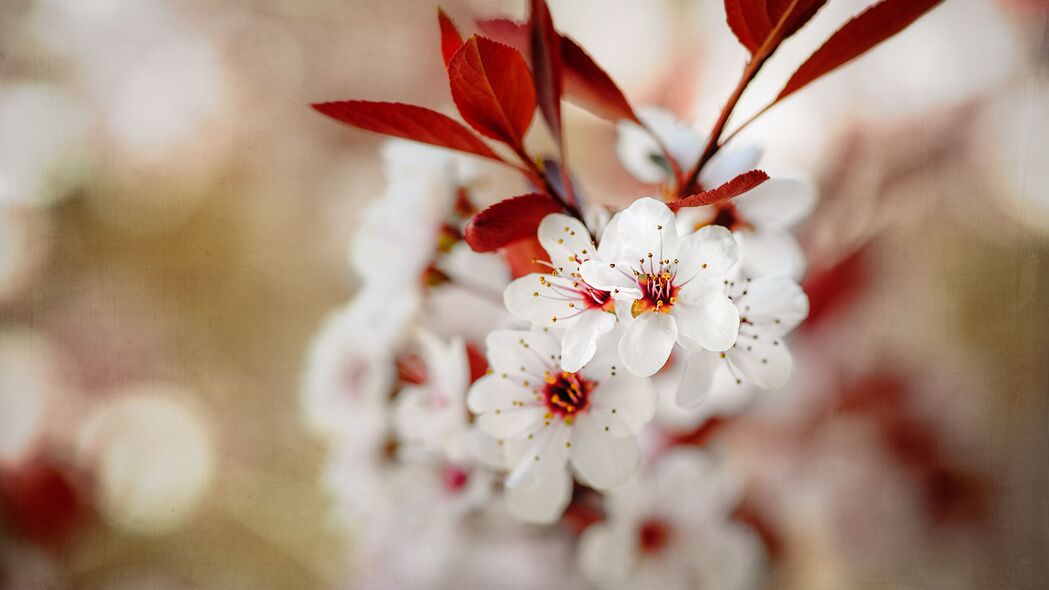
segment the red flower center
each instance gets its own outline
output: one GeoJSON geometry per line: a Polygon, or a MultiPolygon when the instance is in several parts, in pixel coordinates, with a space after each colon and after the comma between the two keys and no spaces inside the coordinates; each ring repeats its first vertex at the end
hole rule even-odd
{"type": "Polygon", "coordinates": [[[717,205],[718,209],[716,214],[710,225],[721,226],[732,231],[751,226],[740,214],[736,206],[730,202],[717,205]]]}
{"type": "Polygon", "coordinates": [[[664,521],[657,519],[648,519],[643,522],[638,531],[638,546],[641,553],[646,554],[655,554],[659,553],[669,544],[671,537],[671,529],[664,521]]]}
{"type": "Polygon", "coordinates": [[[588,407],[589,395],[596,384],[575,373],[563,372],[558,375],[548,375],[544,395],[547,406],[551,413],[557,416],[570,418],[588,407]]]}
{"type": "Polygon", "coordinates": [[[678,289],[674,284],[674,275],[664,263],[670,261],[662,261],[659,268],[649,273],[637,275],[637,283],[642,293],[642,297],[634,302],[631,309],[634,318],[645,312],[650,311],[668,313],[675,302],[678,289]]]}

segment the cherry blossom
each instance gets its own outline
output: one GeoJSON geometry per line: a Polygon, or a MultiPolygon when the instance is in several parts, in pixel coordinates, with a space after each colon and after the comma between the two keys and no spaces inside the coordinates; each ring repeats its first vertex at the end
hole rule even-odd
{"type": "Polygon", "coordinates": [[[563,371],[560,366],[560,342],[547,331],[493,331],[487,342],[489,364],[492,372],[475,383],[468,395],[468,407],[477,415],[480,428],[490,435],[505,442],[511,472],[506,481],[508,506],[515,515],[528,521],[549,522],[559,517],[570,497],[572,479],[567,470],[569,463],[580,481],[599,489],[608,489],[624,483],[634,472],[641,457],[636,433],[652,418],[655,406],[655,395],[649,382],[622,370],[611,342],[602,342],[592,360],[578,372],[563,371]]]}
{"type": "Polygon", "coordinates": [[[583,279],[589,284],[611,293],[614,298],[630,304],[619,316],[628,325],[619,343],[619,352],[627,369],[640,376],[651,376],[663,366],[677,341],[690,349],[727,350],[734,343],[739,325],[739,313],[723,290],[724,275],[738,262],[738,249],[732,235],[724,228],[712,226],[679,237],[673,212],[663,203],[651,198],[641,198],[614,218],[602,237],[603,261],[585,261],[580,268],[583,279]]]}
{"type": "Polygon", "coordinates": [[[690,354],[676,397],[678,404],[685,407],[693,407],[703,402],[707,393],[719,382],[724,389],[726,381],[736,386],[753,385],[760,389],[780,389],[788,383],[793,369],[793,360],[783,338],[797,326],[808,314],[808,298],[796,282],[784,276],[772,276],[753,279],[727,281],[726,290],[739,311],[740,319],[739,336],[732,347],[722,352],[697,351],[690,354]],[[730,379],[717,379],[717,372],[728,372],[730,379]]]}
{"type": "Polygon", "coordinates": [[[550,273],[535,273],[519,278],[509,285],[504,293],[504,301],[508,310],[520,319],[530,321],[535,326],[564,329],[561,353],[561,368],[570,372],[578,371],[595,355],[598,340],[613,330],[616,324],[615,301],[610,292],[589,285],[581,276],[580,266],[588,260],[600,260],[602,249],[596,245],[588,230],[579,220],[557,213],[545,217],[538,227],[538,238],[550,257],[550,273]]]}
{"type": "Polygon", "coordinates": [[[740,590],[757,587],[763,576],[765,557],[759,538],[748,528],[729,519],[739,499],[739,485],[714,459],[697,450],[677,449],[660,457],[654,467],[626,486],[608,495],[605,501],[607,519],[588,528],[583,534],[579,553],[580,567],[587,578],[602,589],[641,588],[740,590]]]}

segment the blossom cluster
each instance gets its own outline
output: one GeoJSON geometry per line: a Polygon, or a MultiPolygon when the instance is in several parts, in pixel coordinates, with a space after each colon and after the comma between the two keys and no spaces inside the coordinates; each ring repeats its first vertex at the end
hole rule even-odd
{"type": "MultiPolygon", "coordinates": [[[[783,388],[794,370],[787,337],[808,315],[809,301],[799,284],[806,262],[792,231],[816,203],[816,190],[803,174],[772,175],[756,168],[763,154],[756,146],[735,147],[725,129],[739,96],[778,46],[813,17],[823,2],[770,3],[726,0],[727,23],[752,56],[736,92],[707,136],[666,110],[632,107],[607,74],[573,40],[557,32],[544,1],[532,2],[530,22],[479,21],[482,34],[465,40],[447,15],[440,11],[441,47],[455,104],[469,128],[435,111],[399,103],[344,101],[314,105],[319,112],[352,126],[397,137],[383,147],[386,193],[366,211],[350,251],[361,286],[355,298],[329,319],[312,348],[303,391],[307,418],[332,441],[327,483],[339,494],[339,519],[359,537],[359,587],[383,587],[393,580],[412,587],[453,587],[455,582],[505,574],[499,585],[533,587],[537,580],[487,565],[483,573],[464,556],[527,538],[524,551],[541,553],[551,579],[562,585],[579,576],[600,587],[752,587],[760,577],[764,550],[756,533],[734,517],[739,488],[717,454],[680,444],[667,434],[681,427],[700,428],[711,415],[744,407],[755,391],[783,388]],[[616,124],[619,164],[651,192],[617,208],[590,198],[567,166],[561,99],[572,100],[616,124]],[[538,109],[556,146],[556,154],[534,155],[524,140],[538,109]],[[514,190],[497,172],[500,164],[520,174],[529,189],[507,200],[489,198],[514,190]],[[521,528],[521,521],[564,527],[521,528]],[[473,132],[502,145],[494,149],[473,132]]],[[[883,1],[849,22],[798,70],[769,107],[888,37],[937,4],[883,1]]]]}

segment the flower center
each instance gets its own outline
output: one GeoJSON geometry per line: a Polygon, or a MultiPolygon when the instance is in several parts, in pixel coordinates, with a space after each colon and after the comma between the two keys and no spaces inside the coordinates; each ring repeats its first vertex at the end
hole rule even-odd
{"type": "Polygon", "coordinates": [[[637,273],[636,278],[638,286],[642,293],[642,297],[634,301],[631,311],[634,318],[648,311],[663,313],[668,313],[676,300],[678,288],[674,284],[674,274],[671,270],[671,261],[664,260],[659,262],[658,269],[649,261],[650,272],[642,273],[637,273]]]}
{"type": "Polygon", "coordinates": [[[578,413],[587,409],[589,401],[589,395],[596,384],[575,373],[563,372],[558,375],[548,374],[544,394],[547,407],[553,415],[569,419],[573,418],[578,413]]]}
{"type": "Polygon", "coordinates": [[[709,225],[721,226],[733,231],[747,227],[750,225],[740,214],[736,206],[732,202],[722,204],[718,205],[718,209],[716,215],[709,225]]]}
{"type": "Polygon", "coordinates": [[[641,553],[651,555],[660,553],[669,543],[671,536],[671,529],[666,523],[661,520],[652,518],[644,521],[638,530],[638,547],[641,553]]]}
{"type": "Polygon", "coordinates": [[[449,466],[442,471],[442,481],[447,492],[456,492],[460,491],[466,486],[469,481],[469,473],[464,469],[457,466],[449,466]]]}

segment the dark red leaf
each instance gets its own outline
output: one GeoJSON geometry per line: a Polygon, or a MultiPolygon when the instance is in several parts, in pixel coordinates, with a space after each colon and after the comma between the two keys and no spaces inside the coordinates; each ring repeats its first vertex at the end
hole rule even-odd
{"type": "Polygon", "coordinates": [[[725,7],[728,24],[739,41],[754,55],[765,46],[765,56],[771,55],[781,42],[795,33],[810,20],[826,2],[826,0],[725,0],[725,7]],[[769,39],[775,33],[776,39],[769,39]],[[783,24],[777,27],[782,19],[783,24]]]}
{"type": "Polygon", "coordinates": [[[498,202],[479,213],[467,224],[465,231],[465,239],[472,249],[479,252],[488,252],[529,237],[535,237],[538,225],[545,216],[551,213],[562,211],[561,206],[548,195],[541,193],[530,193],[498,202]]]}
{"type": "Polygon", "coordinates": [[[521,148],[524,135],[531,122],[536,106],[536,96],[531,74],[524,58],[516,49],[489,39],[475,35],[463,44],[451,59],[448,68],[452,96],[463,118],[476,130],[486,136],[503,142],[516,148],[521,148]]]}
{"type": "Polygon", "coordinates": [[[927,12],[942,2],[942,0],[882,0],[847,22],[837,31],[794,73],[778,96],[776,102],[797,91],[819,78],[861,55],[880,43],[901,31],[927,12]]]}
{"type": "Polygon", "coordinates": [[[447,67],[452,57],[463,43],[462,37],[454,23],[440,7],[438,7],[438,19],[441,37],[441,50],[445,66],[447,67]]]}
{"type": "MultiPolygon", "coordinates": [[[[639,123],[640,122],[622,91],[618,87],[612,78],[572,39],[564,35],[560,35],[560,41],[564,83],[564,94],[568,99],[598,116],[614,122],[624,118],[639,123]]],[[[477,22],[479,28],[487,35],[517,48],[527,55],[531,55],[531,45],[528,25],[505,19],[491,19],[477,22]]]]}
{"type": "Polygon", "coordinates": [[[562,140],[561,119],[561,98],[563,91],[563,80],[560,37],[555,28],[547,5],[544,0],[533,0],[530,30],[530,53],[539,107],[556,141],[560,145],[562,140]]]}
{"type": "Polygon", "coordinates": [[[725,0],[725,8],[728,25],[737,38],[752,54],[756,53],[770,32],[772,27],[764,7],[764,3],[760,0],[725,0]]]}
{"type": "Polygon", "coordinates": [[[826,4],[826,0],[797,0],[795,4],[793,0],[766,0],[766,9],[769,21],[774,24],[785,18],[785,22],[780,35],[780,41],[787,39],[795,33],[812,19],[822,6],[826,4]]]}
{"type": "Polygon", "coordinates": [[[315,110],[340,122],[360,129],[413,140],[464,152],[499,161],[503,161],[496,153],[462,124],[440,113],[421,107],[408,104],[352,100],[313,104],[315,110]]]}
{"type": "Polygon", "coordinates": [[[709,205],[729,200],[750,191],[769,179],[768,175],[760,170],[751,170],[738,176],[716,188],[696,194],[668,203],[669,207],[675,211],[684,208],[709,205]]]}

